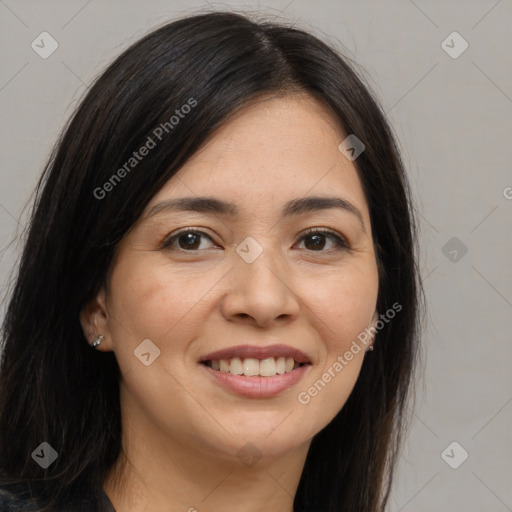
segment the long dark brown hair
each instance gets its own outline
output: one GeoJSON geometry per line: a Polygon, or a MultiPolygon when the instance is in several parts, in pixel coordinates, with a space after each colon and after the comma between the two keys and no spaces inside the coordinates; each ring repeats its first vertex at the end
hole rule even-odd
{"type": "Polygon", "coordinates": [[[404,432],[409,424],[407,411],[417,360],[421,285],[417,269],[416,229],[407,181],[395,138],[382,110],[350,59],[309,33],[277,22],[257,21],[239,13],[211,12],[191,15],[158,28],[128,48],[95,80],[62,133],[39,181],[24,246],[3,323],[0,377],[0,472],[14,494],[30,496],[41,510],[69,510],[86,496],[91,502],[84,510],[101,510],[99,500],[107,471],[121,454],[121,431],[119,392],[120,371],[114,354],[95,351],[87,344],[79,320],[79,311],[106,281],[118,242],[129,232],[152,197],[230,116],[258,97],[304,91],[324,102],[347,134],[355,134],[366,147],[355,163],[368,204],[379,266],[378,311],[384,312],[397,302],[404,309],[377,334],[374,351],[366,356],[357,382],[343,409],[312,441],[294,503],[294,512],[383,511],[387,502],[404,432]],[[159,144],[118,181],[112,178],[153,133],[192,98],[196,102],[191,112],[166,131],[165,143],[159,144]],[[45,470],[33,462],[31,454],[45,440],[58,452],[58,459],[45,470]]]}

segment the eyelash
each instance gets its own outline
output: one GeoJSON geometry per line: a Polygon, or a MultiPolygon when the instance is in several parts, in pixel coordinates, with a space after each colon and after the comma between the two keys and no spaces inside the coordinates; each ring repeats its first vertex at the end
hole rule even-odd
{"type": "MultiPolygon", "coordinates": [[[[351,248],[347,240],[334,231],[327,229],[310,228],[300,237],[299,242],[303,240],[308,236],[318,234],[325,235],[335,241],[336,247],[334,250],[350,250],[351,248]]],[[[202,231],[192,228],[184,228],[179,230],[166,239],[163,243],[161,248],[169,250],[178,250],[182,252],[187,252],[191,253],[201,251],[200,249],[188,250],[180,248],[176,249],[170,247],[182,234],[191,233],[198,235],[203,235],[208,238],[213,242],[213,239],[208,235],[202,231]]],[[[329,250],[321,250],[317,251],[309,251],[315,253],[329,252],[329,250]]]]}

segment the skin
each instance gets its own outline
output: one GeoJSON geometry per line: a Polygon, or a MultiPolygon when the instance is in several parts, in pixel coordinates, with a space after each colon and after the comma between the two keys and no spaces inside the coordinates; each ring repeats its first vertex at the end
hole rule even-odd
{"type": "Polygon", "coordinates": [[[345,137],[329,110],[311,96],[296,95],[270,98],[254,102],[224,125],[151,200],[138,222],[119,245],[108,285],[81,312],[81,323],[91,343],[99,333],[105,336],[98,350],[114,351],[122,372],[120,385],[123,429],[123,453],[108,475],[103,486],[118,512],[139,512],[153,510],[211,512],[221,510],[252,512],[267,510],[290,512],[311,439],[341,410],[357,380],[365,354],[364,348],[306,406],[297,400],[299,392],[307,391],[348,349],[359,333],[371,324],[378,295],[378,276],[368,208],[355,167],[337,148],[345,137]],[[231,345],[289,343],[307,353],[312,364],[300,382],[273,398],[245,398],[221,387],[198,363],[199,357],[231,345]],[[163,200],[185,196],[210,196],[235,203],[240,211],[235,219],[216,214],[163,211],[146,219],[152,207],[163,200]],[[280,220],[280,210],[288,200],[310,196],[340,196],[354,205],[362,215],[364,230],[356,214],[340,209],[322,210],[280,220]],[[263,253],[250,265],[236,253],[236,247],[249,235],[263,247],[263,253]],[[335,240],[321,234],[318,247],[310,236],[301,238],[307,228],[330,229],[349,240],[350,250],[337,248],[335,240]],[[160,349],[160,356],[146,367],[133,352],[147,338],[160,349]],[[206,233],[198,238],[174,241],[174,248],[161,249],[162,242],[179,229],[188,227],[206,233]],[[250,468],[237,457],[237,452],[250,441],[262,457],[250,468]]]}

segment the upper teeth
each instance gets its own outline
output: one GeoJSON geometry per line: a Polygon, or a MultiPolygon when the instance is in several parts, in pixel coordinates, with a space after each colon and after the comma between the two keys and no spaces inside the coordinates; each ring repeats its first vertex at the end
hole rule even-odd
{"type": "Polygon", "coordinates": [[[211,367],[216,370],[237,375],[254,376],[264,376],[269,377],[284,373],[291,372],[295,366],[300,366],[290,357],[280,357],[276,358],[272,357],[261,360],[253,358],[246,358],[242,359],[237,357],[230,359],[211,360],[211,367]]]}

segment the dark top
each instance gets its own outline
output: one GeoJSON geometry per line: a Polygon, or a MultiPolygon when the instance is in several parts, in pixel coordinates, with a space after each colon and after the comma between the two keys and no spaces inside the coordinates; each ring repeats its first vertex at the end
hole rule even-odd
{"type": "MultiPolygon", "coordinates": [[[[0,487],[0,512],[39,512],[39,508],[25,500],[20,500],[0,487]]],[[[116,512],[107,494],[103,491],[101,498],[104,512],[116,512]]],[[[87,505],[87,502],[83,503],[87,505]]],[[[97,511],[89,511],[93,512],[97,511]]]]}
{"type": "Polygon", "coordinates": [[[102,502],[105,508],[105,512],[116,512],[115,507],[114,509],[113,505],[105,491],[103,489],[102,498],[102,502]]]}

